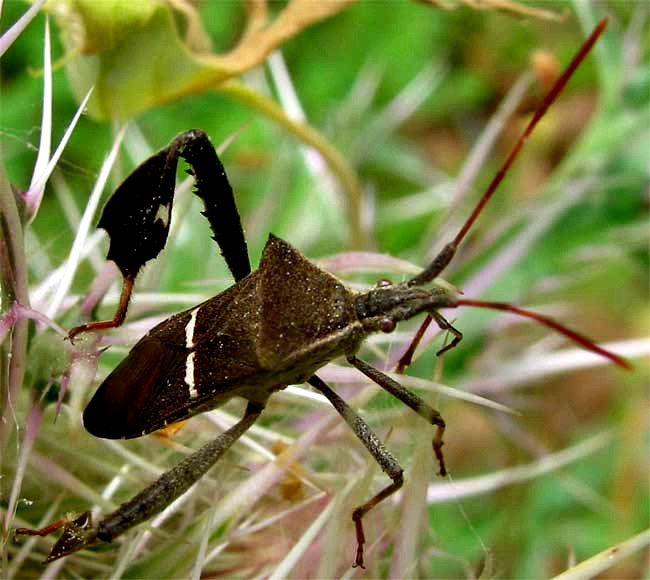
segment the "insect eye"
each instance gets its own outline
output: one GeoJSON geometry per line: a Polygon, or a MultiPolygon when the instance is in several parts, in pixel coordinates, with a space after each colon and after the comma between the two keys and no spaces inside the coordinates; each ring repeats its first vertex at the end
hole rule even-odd
{"type": "Polygon", "coordinates": [[[377,281],[376,286],[378,288],[383,288],[388,287],[393,285],[391,280],[383,278],[377,281]]]}
{"type": "Polygon", "coordinates": [[[393,320],[389,318],[385,318],[380,321],[380,325],[379,326],[381,331],[385,333],[389,333],[393,331],[396,327],[396,322],[393,320]]]}

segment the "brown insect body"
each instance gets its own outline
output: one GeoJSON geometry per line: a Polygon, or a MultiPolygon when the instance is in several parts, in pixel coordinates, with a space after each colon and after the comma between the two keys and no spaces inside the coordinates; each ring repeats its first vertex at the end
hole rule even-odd
{"type": "Polygon", "coordinates": [[[442,451],[445,422],[438,412],[398,382],[355,356],[364,339],[372,332],[391,332],[399,322],[426,312],[425,321],[397,366],[404,371],[427,325],[432,321],[453,334],[452,340],[438,355],[459,343],[463,335],[438,313],[444,307],[476,306],[509,311],[535,320],[627,369],[628,362],[548,317],[507,304],[463,298],[449,285],[438,279],[533,129],[607,25],[604,19],[595,29],[541,103],[530,122],[461,229],[421,273],[400,284],[381,283],[364,293],[354,293],[331,275],[316,266],[288,243],[270,235],[257,271],[251,272],[245,239],[234,196],[221,163],[205,132],[194,129],[178,135],[171,144],[141,164],[118,188],[105,207],[99,225],[107,231],[111,241],[108,257],[116,262],[124,277],[122,296],[113,320],[87,323],[70,331],[70,339],[82,332],[119,326],[123,322],[137,272],[164,247],[169,229],[178,156],[186,158],[196,179],[196,193],[204,202],[205,214],[236,284],[202,304],[175,315],[153,328],[101,385],[83,415],[88,432],[106,438],[133,438],[218,406],[236,395],[249,401],[243,416],[236,424],[174,466],[129,501],[94,525],[88,512],[73,520],[63,520],[39,530],[19,529],[19,534],[44,535],[61,526],[64,531],[46,559],[51,561],[96,543],[113,539],[164,510],[202,477],[260,416],[270,395],[291,383],[307,382],[325,396],[392,481],[352,513],[358,546],[354,566],[363,566],[365,538],[362,522],[364,515],[403,485],[403,469],[362,418],[315,373],[326,363],[340,356],[436,428],[433,445],[441,476],[447,474],[442,451]]]}
{"type": "Polygon", "coordinates": [[[284,240],[270,234],[257,270],[213,298],[163,321],[147,333],[100,386],[84,412],[84,424],[92,435],[107,438],[129,438],[138,437],[221,405],[234,396],[264,405],[272,392],[307,381],[321,366],[338,357],[354,355],[369,333],[390,330],[400,321],[445,304],[448,292],[436,286],[431,290],[388,285],[362,293],[352,292],[332,275],[317,266],[284,240]]]}
{"type": "Polygon", "coordinates": [[[199,305],[173,316],[157,325],[133,347],[130,353],[99,388],[84,413],[84,422],[88,430],[96,436],[112,438],[132,438],[154,431],[168,424],[214,408],[236,395],[263,405],[272,392],[291,384],[304,382],[322,365],[336,357],[356,351],[364,336],[362,325],[355,317],[353,294],[331,275],[317,267],[292,246],[272,235],[266,244],[259,268],[223,292],[199,305]]]}

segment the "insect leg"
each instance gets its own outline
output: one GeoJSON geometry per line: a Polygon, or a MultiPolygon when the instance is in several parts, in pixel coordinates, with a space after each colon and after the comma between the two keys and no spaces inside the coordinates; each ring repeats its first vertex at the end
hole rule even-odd
{"type": "Polygon", "coordinates": [[[68,339],[72,340],[76,336],[81,333],[96,330],[112,328],[119,326],[123,323],[128,307],[134,284],[135,277],[130,275],[123,278],[123,284],[119,303],[113,319],[109,320],[86,323],[71,329],[68,334],[68,339]]]}
{"type": "Polygon", "coordinates": [[[456,347],[463,337],[462,333],[448,322],[443,316],[436,312],[432,312],[426,316],[407,349],[399,360],[396,366],[396,372],[402,374],[407,367],[412,363],[413,356],[431,322],[435,320],[439,327],[443,330],[447,330],[452,333],[454,337],[450,343],[439,350],[435,355],[440,356],[449,350],[456,347]]]}
{"type": "Polygon", "coordinates": [[[263,410],[263,406],[249,401],[243,418],[232,427],[176,465],[132,499],[122,505],[114,512],[105,517],[98,525],[98,537],[103,540],[110,541],[127,530],[159,513],[172,502],[186,491],[207,472],[244,432],[255,422],[263,410]]]}
{"type": "Polygon", "coordinates": [[[177,136],[175,140],[183,158],[191,165],[196,182],[195,194],[203,200],[205,207],[203,214],[208,220],[214,234],[213,238],[219,246],[226,262],[235,280],[238,281],[250,273],[251,269],[246,242],[239,214],[236,205],[232,188],[229,182],[224,168],[215,149],[206,133],[198,129],[192,129],[177,136]]]}
{"type": "Polygon", "coordinates": [[[223,166],[207,135],[202,130],[194,129],[179,134],[169,145],[140,164],[118,187],[106,204],[97,226],[105,229],[109,235],[110,243],[107,259],[115,261],[123,277],[123,288],[117,312],[112,320],[93,322],[73,328],[68,335],[71,339],[83,332],[111,328],[121,325],[125,317],[136,276],[146,262],[156,257],[165,245],[170,226],[178,159],[180,155],[191,165],[196,181],[196,194],[203,200],[205,207],[203,214],[208,220],[214,233],[214,237],[236,282],[251,272],[247,248],[240,217],[235,203],[234,196],[223,166]]]}
{"type": "Polygon", "coordinates": [[[425,318],[419,328],[412,340],[407,349],[399,360],[396,366],[396,373],[402,374],[411,363],[415,352],[421,341],[426,331],[433,319],[433,315],[429,313],[425,318]]]}
{"type": "Polygon", "coordinates": [[[355,509],[352,516],[355,526],[357,542],[357,552],[354,566],[364,568],[363,547],[365,543],[365,537],[362,522],[363,516],[369,511],[400,488],[403,484],[403,471],[397,461],[381,442],[366,423],[350,408],[344,400],[340,397],[325,383],[318,376],[314,375],[307,381],[325,396],[348,424],[360,440],[365,446],[385,473],[391,478],[392,482],[368,501],[355,509]]]}
{"type": "Polygon", "coordinates": [[[440,356],[446,352],[456,347],[463,337],[463,333],[454,327],[441,315],[437,312],[433,312],[432,315],[439,327],[443,330],[449,331],[453,336],[451,342],[436,352],[436,356],[440,356]]]}
{"type": "Polygon", "coordinates": [[[442,451],[445,422],[439,412],[431,407],[419,397],[382,372],[354,356],[348,356],[347,360],[369,378],[385,390],[409,407],[429,423],[437,427],[436,433],[432,442],[433,449],[439,464],[439,475],[445,476],[447,472],[442,451]]]}
{"type": "Polygon", "coordinates": [[[115,511],[107,516],[94,527],[88,527],[89,514],[78,524],[74,522],[64,526],[64,533],[51,550],[47,562],[64,556],[95,543],[97,539],[109,542],[134,527],[161,512],[176,499],[184,493],[210,469],[231,446],[248,430],[261,414],[264,406],[258,403],[249,402],[243,418],[229,429],[166,472],[132,499],[124,503],[115,511]]]}

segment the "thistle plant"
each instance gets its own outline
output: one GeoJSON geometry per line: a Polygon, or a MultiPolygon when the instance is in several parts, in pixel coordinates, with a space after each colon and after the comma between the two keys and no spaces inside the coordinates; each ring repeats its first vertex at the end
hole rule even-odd
{"type": "MultiPolygon", "coordinates": [[[[83,551],[42,567],[54,537],[13,539],[15,527],[41,527],[67,513],[111,511],[180,459],[234,423],[242,408],[238,400],[195,418],[174,436],[123,441],[96,440],[83,431],[79,415],[94,390],[141,335],[156,323],[225,289],[231,282],[190,193],[191,177],[181,184],[167,250],[143,272],[125,325],[111,333],[65,342],[66,330],[91,318],[111,317],[118,299],[116,270],[105,262],[106,237],[94,228],[101,203],[125,174],[182,129],[204,127],[218,143],[241,209],[254,262],[270,232],[287,239],[326,269],[361,289],[384,277],[399,281],[415,274],[453,234],[498,164],[540,93],[540,67],[528,67],[523,51],[537,48],[535,29],[563,62],[607,8],[611,27],[536,134],[445,277],[469,297],[504,300],[541,310],[594,337],[636,364],[627,375],[529,322],[498,313],[454,311],[454,325],[464,332],[462,344],[439,360],[434,355],[448,337],[438,331],[425,334],[401,383],[441,410],[448,425],[445,447],[451,478],[436,479],[430,428],[341,361],[326,366],[320,375],[364,417],[407,470],[403,492],[367,517],[367,577],[492,577],[590,576],[605,570],[615,577],[641,577],[648,543],[647,357],[650,345],[647,322],[648,87],[646,5],[610,6],[571,3],[573,24],[520,23],[495,14],[442,13],[416,6],[354,7],[295,38],[236,85],[166,103],[107,128],[80,116],[92,95],[73,82],[79,103],[68,94],[62,72],[51,72],[48,31],[42,14],[3,56],[2,66],[32,37],[46,57],[29,65],[43,72],[26,98],[14,84],[5,85],[2,112],[2,240],[2,479],[2,577],[338,577],[362,574],[350,568],[355,547],[351,510],[385,484],[385,477],[324,399],[301,384],[276,394],[262,419],[203,480],[161,514],[114,545],[83,551]],[[30,150],[32,120],[20,110],[21,98],[42,110],[38,145],[30,150]],[[371,43],[375,22],[395,22],[381,31],[384,48],[371,43]],[[318,46],[346,55],[333,64],[318,46]],[[504,61],[511,48],[520,56],[515,64],[504,61]],[[411,31],[400,50],[399,30],[411,31]],[[562,40],[556,33],[561,25],[571,30],[562,40]],[[437,50],[421,49],[432,36],[437,50]],[[269,98],[250,103],[252,92],[269,98]]],[[[414,324],[372,339],[363,349],[364,358],[391,372],[418,327],[414,324]]]]}

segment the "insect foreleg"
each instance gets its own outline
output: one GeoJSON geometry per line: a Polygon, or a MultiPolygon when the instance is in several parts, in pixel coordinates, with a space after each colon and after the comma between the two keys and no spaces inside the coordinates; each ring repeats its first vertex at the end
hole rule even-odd
{"type": "Polygon", "coordinates": [[[454,348],[459,344],[463,337],[463,333],[454,327],[441,315],[437,311],[432,313],[433,318],[441,329],[450,332],[453,336],[451,342],[437,351],[436,356],[440,356],[446,352],[454,348]]]}
{"type": "Polygon", "coordinates": [[[439,327],[443,330],[448,330],[453,336],[451,343],[438,350],[436,355],[440,356],[449,350],[456,347],[463,337],[463,333],[454,327],[441,315],[435,311],[428,314],[421,324],[408,347],[397,363],[395,371],[401,374],[412,362],[414,354],[431,322],[435,320],[439,327]]]}
{"type": "Polygon", "coordinates": [[[354,567],[364,567],[363,547],[365,543],[365,538],[362,521],[364,515],[382,501],[403,486],[403,470],[397,461],[381,442],[366,423],[350,408],[348,404],[317,376],[313,375],[308,382],[326,397],[352,429],[355,434],[368,450],[385,473],[391,478],[392,482],[368,501],[354,510],[352,517],[355,524],[357,543],[357,552],[354,567]]]}
{"type": "Polygon", "coordinates": [[[396,366],[396,372],[402,374],[411,363],[416,350],[420,343],[433,318],[432,314],[427,314],[427,315],[421,324],[406,350],[400,358],[396,366]]]}

